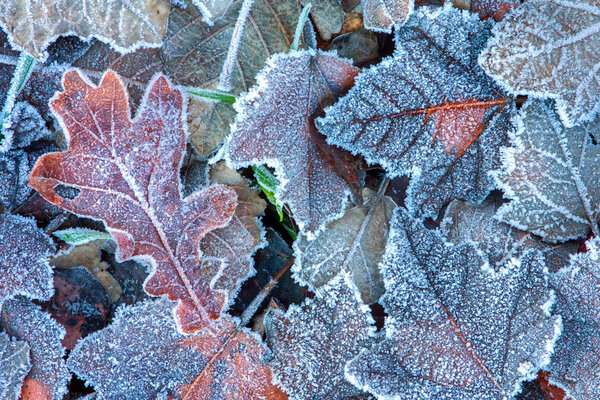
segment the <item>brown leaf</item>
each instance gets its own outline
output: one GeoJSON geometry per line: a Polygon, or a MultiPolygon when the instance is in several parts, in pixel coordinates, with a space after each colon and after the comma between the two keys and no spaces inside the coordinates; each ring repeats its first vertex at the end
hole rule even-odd
{"type": "Polygon", "coordinates": [[[102,220],[118,245],[117,255],[121,260],[135,258],[149,262],[155,270],[145,284],[146,291],[153,295],[167,295],[172,299],[179,299],[177,314],[183,330],[191,333],[197,324],[207,324],[209,319],[219,316],[225,300],[209,288],[212,276],[205,276],[203,268],[199,264],[198,242],[209,231],[226,225],[233,215],[236,205],[236,193],[225,186],[212,186],[182,200],[180,190],[179,171],[186,143],[183,121],[183,99],[180,92],[171,88],[166,79],[161,76],[153,82],[135,119],[131,120],[127,97],[123,84],[113,71],[106,72],[98,88],[91,85],[77,71],[69,71],[63,78],[64,91],[53,99],[51,106],[69,137],[69,151],[45,155],[39,159],[30,177],[30,185],[49,201],[76,214],[102,220]]]}

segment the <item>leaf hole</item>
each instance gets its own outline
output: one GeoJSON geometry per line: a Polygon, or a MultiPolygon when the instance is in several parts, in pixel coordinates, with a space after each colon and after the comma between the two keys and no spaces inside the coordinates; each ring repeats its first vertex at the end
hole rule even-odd
{"type": "Polygon", "coordinates": [[[73,200],[78,197],[81,191],[81,190],[74,187],[62,184],[58,185],[54,187],[54,192],[61,197],[69,200],[73,200]]]}

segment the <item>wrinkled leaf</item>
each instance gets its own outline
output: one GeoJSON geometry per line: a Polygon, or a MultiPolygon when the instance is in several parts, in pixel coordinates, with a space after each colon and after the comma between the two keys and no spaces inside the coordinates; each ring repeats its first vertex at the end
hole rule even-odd
{"type": "Polygon", "coordinates": [[[570,127],[579,122],[592,120],[600,105],[598,98],[600,87],[596,74],[599,66],[598,51],[600,44],[600,4],[595,0],[565,0],[559,1],[527,0],[495,27],[494,34],[487,47],[480,56],[480,63],[486,72],[492,76],[504,87],[516,94],[525,94],[543,98],[554,98],[561,121],[570,127]]]}
{"type": "Polygon", "coordinates": [[[476,201],[484,200],[494,182],[486,173],[500,165],[499,147],[506,141],[512,107],[510,99],[486,76],[476,62],[476,57],[489,35],[490,25],[476,17],[447,6],[434,12],[422,8],[402,27],[397,30],[395,57],[387,59],[360,75],[351,91],[327,111],[325,118],[317,120],[318,129],[326,136],[328,142],[364,156],[367,162],[381,165],[392,176],[412,174],[406,203],[411,211],[428,216],[436,215],[443,205],[454,198],[476,201]]]}
{"type": "Polygon", "coordinates": [[[566,390],[568,395],[578,400],[591,400],[599,398],[600,394],[600,261],[599,257],[600,243],[598,238],[593,238],[586,243],[587,252],[578,254],[573,258],[570,266],[559,271],[551,276],[550,284],[557,292],[556,312],[560,314],[565,320],[562,336],[557,343],[550,367],[551,375],[549,382],[566,390]]]}
{"type": "Polygon", "coordinates": [[[37,227],[34,220],[11,214],[0,214],[0,309],[5,301],[18,295],[22,295],[39,300],[48,300],[53,294],[52,276],[52,270],[48,262],[50,257],[55,251],[54,243],[44,232],[37,227]]]}
{"type": "Polygon", "coordinates": [[[365,28],[373,31],[391,33],[393,25],[400,25],[405,22],[413,11],[414,5],[414,0],[362,0],[365,28]]]}
{"type": "Polygon", "coordinates": [[[397,209],[391,224],[390,237],[382,265],[387,290],[382,300],[388,315],[386,322],[386,339],[352,360],[347,368],[347,375],[357,386],[384,398],[401,397],[423,400],[496,400],[512,398],[520,389],[520,382],[534,377],[538,370],[546,365],[560,330],[560,318],[550,316],[548,309],[552,302],[542,255],[536,251],[530,251],[506,264],[502,272],[496,273],[485,267],[485,262],[470,243],[448,247],[438,231],[427,230],[420,221],[413,219],[404,209],[397,209]]]}
{"type": "Polygon", "coordinates": [[[23,298],[16,298],[5,302],[2,308],[2,316],[0,324],[5,331],[12,337],[27,343],[30,347],[31,369],[25,379],[22,389],[21,400],[61,400],[67,391],[67,384],[70,380],[71,376],[64,362],[65,350],[60,342],[65,335],[65,330],[38,306],[23,298]]]}
{"type": "Polygon", "coordinates": [[[344,367],[347,361],[374,342],[374,327],[369,308],[360,301],[360,295],[350,276],[346,273],[342,272],[320,289],[315,299],[307,299],[301,307],[292,305],[286,314],[279,310],[270,310],[265,319],[267,341],[274,354],[274,358],[271,362],[276,380],[294,399],[341,399],[361,393],[344,378],[344,367]]]}
{"type": "MultiPolygon", "coordinates": [[[[353,83],[358,70],[352,67],[350,63],[330,53],[310,51],[276,55],[269,59],[268,64],[257,79],[259,84],[235,104],[238,115],[227,143],[228,164],[237,168],[259,164],[266,164],[275,169],[276,176],[281,183],[275,196],[279,204],[288,204],[300,229],[310,236],[322,229],[324,224],[340,216],[346,203],[350,188],[348,182],[339,174],[336,165],[328,160],[336,150],[332,148],[329,155],[320,148],[322,140],[314,125],[314,118],[324,106],[331,104],[337,96],[344,94],[353,83]]],[[[339,160],[346,155],[338,150],[339,160]]]]}
{"type": "Polygon", "coordinates": [[[102,220],[118,246],[119,260],[134,258],[151,263],[154,272],[145,283],[146,292],[153,295],[167,295],[172,299],[179,299],[177,314],[183,330],[189,332],[194,330],[194,325],[219,315],[224,304],[224,296],[209,289],[212,276],[206,276],[198,258],[198,242],[206,232],[227,225],[236,207],[236,193],[225,186],[213,186],[182,199],[180,191],[179,170],[185,149],[186,139],[182,117],[183,109],[182,93],[171,88],[165,77],[158,77],[150,86],[143,103],[135,119],[131,120],[127,97],[121,81],[112,70],[105,74],[99,86],[92,86],[77,71],[69,71],[63,79],[64,91],[54,98],[51,106],[69,138],[69,151],[45,155],[39,159],[30,177],[29,184],[49,201],[76,214],[102,220]]]}
{"type": "Polygon", "coordinates": [[[0,332],[0,398],[8,400],[18,400],[20,396],[22,387],[25,377],[28,373],[31,367],[30,354],[30,350],[29,345],[25,342],[12,339],[4,332],[0,332]]]}
{"type": "Polygon", "coordinates": [[[591,229],[598,236],[598,215],[600,204],[600,171],[597,167],[600,162],[600,151],[597,145],[593,144],[590,135],[596,133],[600,127],[600,119],[572,128],[564,128],[549,103],[538,101],[530,101],[523,106],[515,122],[518,129],[510,134],[513,147],[505,149],[503,166],[496,174],[497,182],[512,201],[499,209],[497,216],[500,220],[518,228],[539,235],[545,240],[551,242],[560,242],[576,238],[585,237],[591,229]]]}
{"type": "Polygon", "coordinates": [[[280,400],[287,398],[270,381],[270,370],[263,360],[265,349],[253,334],[243,330],[227,343],[223,351],[219,353],[220,342],[232,328],[231,320],[221,320],[220,330],[210,332],[206,327],[193,335],[183,335],[177,331],[171,312],[172,305],[164,299],[119,308],[112,324],[80,341],[69,357],[68,367],[98,391],[101,399],[126,399],[153,400],[162,395],[175,399],[280,400]]]}
{"type": "Polygon", "coordinates": [[[47,55],[46,49],[58,36],[74,34],[86,40],[95,37],[110,44],[115,50],[124,53],[130,52],[140,47],[160,47],[165,30],[170,6],[163,0],[108,1],[98,0],[87,0],[84,6],[77,0],[5,0],[0,5],[0,26],[9,33],[9,39],[13,48],[23,51],[38,59],[45,59],[47,55]]]}
{"type": "Polygon", "coordinates": [[[346,211],[343,217],[328,224],[324,231],[320,232],[313,241],[309,241],[302,234],[295,243],[296,261],[293,267],[294,279],[314,291],[319,289],[330,282],[341,271],[349,274],[354,284],[358,289],[364,302],[368,304],[375,302],[384,292],[383,278],[379,270],[379,263],[383,255],[387,241],[389,226],[393,211],[396,205],[391,198],[371,192],[365,188],[365,203],[361,206],[357,206],[346,211]]]}

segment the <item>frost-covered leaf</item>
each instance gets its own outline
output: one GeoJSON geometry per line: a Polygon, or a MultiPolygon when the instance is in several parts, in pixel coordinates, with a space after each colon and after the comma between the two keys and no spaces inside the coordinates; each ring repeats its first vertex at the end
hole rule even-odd
{"type": "Polygon", "coordinates": [[[28,373],[31,367],[30,354],[30,348],[27,343],[10,338],[5,332],[0,332],[0,398],[7,400],[18,400],[20,396],[22,387],[25,377],[28,373]]]}
{"type": "Polygon", "coordinates": [[[557,343],[550,367],[551,374],[550,382],[566,390],[568,395],[577,400],[594,400],[600,398],[600,249],[600,242],[598,238],[593,238],[586,243],[587,252],[578,254],[573,258],[570,266],[551,275],[550,283],[557,293],[557,299],[555,311],[561,315],[565,321],[561,337],[557,343]]]}
{"type": "Polygon", "coordinates": [[[231,6],[234,0],[192,0],[193,4],[200,10],[203,15],[203,20],[210,25],[214,25],[214,20],[221,18],[227,11],[231,6]]]}
{"type": "Polygon", "coordinates": [[[341,215],[351,189],[348,183],[339,173],[335,163],[329,160],[336,150],[342,159],[346,154],[330,146],[329,155],[319,147],[327,146],[314,127],[314,119],[324,107],[330,104],[351,87],[358,72],[348,61],[340,59],[334,54],[311,50],[276,55],[269,59],[267,66],[256,80],[260,83],[235,104],[238,115],[227,143],[228,164],[237,168],[258,164],[266,164],[274,168],[277,177],[281,183],[276,194],[277,202],[288,204],[300,229],[310,235],[320,230],[324,224],[341,215]]]}
{"type": "Polygon", "coordinates": [[[472,242],[482,256],[488,260],[492,268],[498,270],[512,258],[518,258],[529,249],[537,249],[543,253],[547,267],[552,273],[569,264],[570,255],[577,251],[578,242],[571,242],[560,245],[553,245],[543,242],[538,238],[529,233],[517,229],[495,219],[495,215],[502,202],[499,198],[490,196],[480,206],[465,201],[455,200],[448,205],[440,227],[446,240],[455,245],[467,242],[472,242]]]}
{"type": "Polygon", "coordinates": [[[265,319],[267,342],[274,353],[274,358],[270,363],[273,367],[275,379],[294,399],[345,399],[361,392],[344,378],[344,367],[347,362],[372,343],[375,330],[369,308],[360,301],[360,295],[348,273],[342,272],[320,289],[315,299],[307,299],[302,306],[292,305],[286,314],[279,310],[270,310],[265,319]]]}
{"type": "Polygon", "coordinates": [[[520,382],[534,377],[538,370],[548,364],[552,348],[560,330],[560,318],[551,316],[548,309],[552,302],[542,255],[536,251],[530,251],[506,264],[503,270],[497,273],[489,269],[475,248],[469,243],[455,246],[447,245],[438,231],[426,229],[421,222],[409,216],[405,210],[397,209],[391,224],[390,237],[382,265],[387,290],[382,300],[388,316],[386,320],[386,339],[352,360],[347,367],[347,375],[357,386],[386,399],[399,398],[426,400],[492,400],[511,399],[520,389],[520,382]]]}
{"type": "Polygon", "coordinates": [[[411,212],[420,212],[426,216],[435,215],[444,204],[456,197],[476,202],[483,200],[494,183],[487,173],[500,165],[499,147],[505,143],[512,108],[511,101],[477,65],[476,56],[489,36],[490,23],[480,21],[478,17],[447,6],[434,12],[427,9],[419,9],[408,22],[397,30],[395,57],[387,59],[360,75],[349,93],[328,110],[325,118],[317,120],[317,126],[330,143],[363,155],[369,163],[380,164],[393,176],[412,174],[407,201],[411,212]]]}
{"type": "Polygon", "coordinates": [[[186,145],[183,116],[183,99],[180,92],[171,88],[165,77],[159,76],[151,85],[135,119],[131,120],[127,96],[121,81],[112,70],[105,74],[99,86],[93,86],[76,71],[66,73],[63,81],[64,91],[53,99],[51,106],[69,138],[69,148],[66,152],[43,155],[38,161],[30,177],[29,184],[49,201],[76,214],[102,220],[118,245],[119,260],[133,258],[151,263],[154,271],[145,283],[146,292],[153,295],[167,295],[172,299],[179,299],[177,314],[183,330],[193,332],[195,323],[204,323],[212,316],[218,316],[224,304],[224,296],[210,290],[211,275],[207,276],[198,259],[198,242],[208,231],[225,226],[230,220],[237,204],[235,191],[224,186],[212,186],[183,199],[180,192],[179,171],[186,145]]]}
{"type": "Polygon", "coordinates": [[[265,348],[257,338],[246,330],[242,330],[221,349],[223,341],[232,327],[231,320],[222,320],[218,330],[212,332],[206,327],[192,335],[183,335],[178,332],[171,313],[172,304],[164,299],[119,308],[111,325],[83,339],[71,353],[68,363],[70,369],[96,389],[101,400],[135,399],[140,400],[161,398],[184,399],[256,400],[282,400],[286,398],[271,382],[271,372],[264,359],[265,348]]]}
{"type": "Polygon", "coordinates": [[[52,270],[48,262],[50,257],[55,251],[55,247],[50,237],[37,227],[34,220],[15,215],[5,213],[0,215],[0,310],[5,300],[21,295],[40,300],[48,300],[53,294],[52,276],[52,270]]]}
{"type": "Polygon", "coordinates": [[[466,9],[479,15],[481,19],[493,18],[494,20],[499,21],[503,19],[508,13],[520,5],[520,0],[451,0],[454,5],[459,8],[466,9]]]}
{"type": "Polygon", "coordinates": [[[394,25],[400,25],[404,23],[413,11],[414,5],[414,0],[362,0],[365,28],[374,31],[390,33],[394,25]]]}
{"type": "Polygon", "coordinates": [[[66,242],[67,244],[75,246],[82,245],[96,240],[103,239],[109,239],[111,238],[110,234],[92,229],[84,228],[70,228],[62,230],[51,233],[58,238],[66,242]]]}
{"type": "Polygon", "coordinates": [[[74,34],[86,40],[95,37],[108,43],[119,52],[126,53],[143,46],[150,47],[159,47],[162,43],[162,38],[165,32],[169,11],[169,4],[162,0],[107,1],[101,0],[87,0],[84,5],[78,0],[5,0],[0,5],[0,25],[9,35],[9,39],[13,48],[26,52],[35,58],[46,59],[46,47],[60,36],[74,34]]]}
{"type": "Polygon", "coordinates": [[[37,109],[27,102],[17,102],[13,108],[10,115],[5,122],[5,135],[12,137],[13,148],[21,148],[29,146],[33,142],[49,135],[50,131],[47,129],[46,124],[40,115],[37,109]]]}
{"type": "Polygon", "coordinates": [[[345,13],[341,5],[341,0],[301,0],[301,2],[304,6],[311,2],[312,6],[310,12],[313,18],[317,30],[323,40],[330,40],[333,34],[339,33],[344,22],[345,13]]]}
{"type": "MultiPolygon", "coordinates": [[[[243,1],[236,0],[223,17],[210,26],[201,21],[201,13],[194,7],[188,7],[184,10],[172,10],[161,54],[165,64],[165,72],[178,84],[214,89],[217,85],[238,15],[243,1]]],[[[264,66],[267,58],[273,54],[288,51],[293,40],[294,33],[300,11],[300,6],[297,0],[262,0],[254,2],[241,41],[236,65],[232,74],[232,93],[236,94],[247,91],[254,83],[255,77],[264,66]]],[[[191,98],[187,117],[190,125],[190,141],[201,154],[206,156],[216,148],[225,136],[229,134],[231,124],[235,117],[235,112],[230,105],[219,103],[207,103],[191,98]]]]}
{"type": "Polygon", "coordinates": [[[598,237],[598,214],[600,210],[600,149],[593,143],[590,135],[596,134],[600,128],[600,119],[572,128],[564,128],[549,103],[533,100],[524,105],[515,121],[517,132],[511,132],[511,139],[513,147],[505,149],[503,168],[496,172],[498,182],[511,202],[501,207],[496,215],[499,219],[520,229],[540,235],[546,241],[557,242],[586,236],[591,229],[598,237]]]}
{"type": "Polygon", "coordinates": [[[22,389],[22,400],[61,400],[67,391],[67,384],[70,380],[71,376],[64,362],[65,350],[60,341],[65,337],[65,330],[38,306],[23,298],[17,298],[6,301],[2,308],[2,316],[0,323],[3,329],[12,337],[27,343],[30,347],[31,369],[25,379],[22,389]]]}
{"type": "Polygon", "coordinates": [[[365,203],[347,210],[343,217],[328,224],[325,229],[316,236],[315,240],[310,241],[302,234],[294,243],[296,255],[296,261],[293,267],[294,279],[314,291],[329,283],[332,279],[342,271],[348,272],[360,293],[364,302],[368,304],[375,302],[384,292],[383,278],[379,270],[379,263],[383,255],[387,241],[389,226],[393,211],[396,205],[392,199],[382,194],[377,194],[365,188],[363,192],[365,203]]]}
{"type": "Polygon", "coordinates": [[[597,0],[563,0],[559,1],[537,0],[527,0],[499,24],[494,28],[494,35],[479,58],[481,66],[504,87],[516,94],[524,94],[545,98],[554,98],[562,122],[570,128],[579,122],[592,120],[600,107],[599,97],[600,89],[598,78],[600,38],[600,5],[597,0]]]}

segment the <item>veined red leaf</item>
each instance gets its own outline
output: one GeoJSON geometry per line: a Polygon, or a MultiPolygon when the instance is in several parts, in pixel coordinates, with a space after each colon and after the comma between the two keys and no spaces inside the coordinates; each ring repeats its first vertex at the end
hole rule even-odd
{"type": "Polygon", "coordinates": [[[66,73],[63,79],[64,91],[51,100],[51,107],[69,137],[69,148],[66,152],[46,154],[39,159],[30,177],[30,185],[49,201],[71,212],[103,221],[118,245],[119,260],[134,258],[148,261],[153,267],[153,272],[145,283],[146,292],[153,295],[166,295],[179,301],[177,312],[182,330],[192,332],[198,324],[205,325],[208,319],[219,317],[224,301],[223,296],[210,290],[211,276],[204,276],[197,244],[207,232],[225,226],[231,219],[237,204],[235,191],[225,186],[216,185],[197,192],[182,200],[179,171],[186,145],[186,136],[183,123],[183,99],[181,93],[171,87],[162,75],[152,82],[135,119],[131,120],[127,95],[122,82],[114,72],[108,71],[97,88],[73,70],[66,73]]]}

